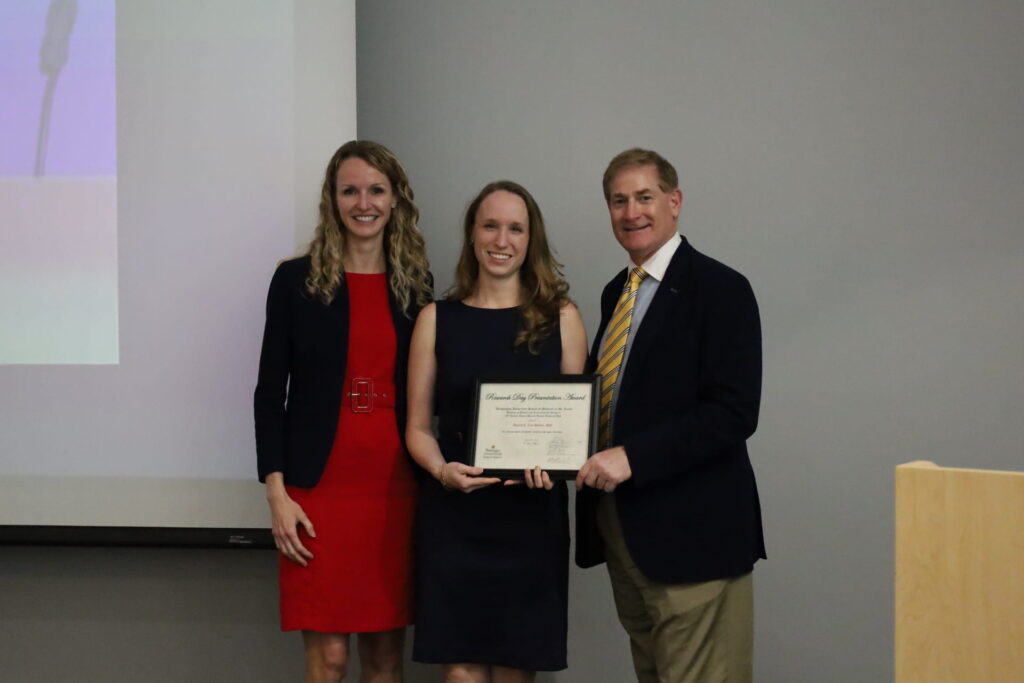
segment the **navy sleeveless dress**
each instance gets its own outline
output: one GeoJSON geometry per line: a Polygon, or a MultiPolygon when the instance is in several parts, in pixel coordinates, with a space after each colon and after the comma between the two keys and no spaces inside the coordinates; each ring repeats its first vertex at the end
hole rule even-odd
{"type": "MultiPolygon", "coordinates": [[[[551,492],[498,484],[467,494],[444,490],[434,478],[428,477],[422,487],[415,528],[416,621],[413,660],[432,663],[477,663],[548,672],[566,668],[568,568],[569,541],[566,485],[558,481],[551,492]]],[[[560,374],[561,344],[559,328],[544,342],[539,356],[513,344],[521,323],[518,309],[482,309],[451,301],[436,302],[436,406],[440,447],[446,460],[465,462],[476,378],[481,375],[542,376],[560,374]]]]}

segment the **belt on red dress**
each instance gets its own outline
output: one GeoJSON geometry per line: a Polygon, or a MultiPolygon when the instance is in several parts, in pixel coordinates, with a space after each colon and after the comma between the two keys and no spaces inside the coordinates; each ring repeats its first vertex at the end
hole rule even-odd
{"type": "Polygon", "coordinates": [[[394,408],[396,404],[395,388],[392,382],[388,380],[383,380],[367,377],[356,377],[351,380],[350,386],[342,395],[342,405],[348,405],[353,413],[371,413],[377,408],[394,408]]]}

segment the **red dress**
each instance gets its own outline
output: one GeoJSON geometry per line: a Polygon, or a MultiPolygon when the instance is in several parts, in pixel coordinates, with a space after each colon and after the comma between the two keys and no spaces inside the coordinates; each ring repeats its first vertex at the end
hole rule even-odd
{"type": "Polygon", "coordinates": [[[412,463],[402,448],[395,419],[393,385],[396,343],[389,305],[385,274],[345,274],[350,307],[348,347],[344,391],[351,391],[354,378],[373,378],[376,394],[371,412],[353,412],[365,407],[366,398],[343,398],[335,439],[324,473],[315,488],[288,487],[288,493],[305,511],[318,535],[311,539],[300,526],[300,539],[314,557],[305,568],[280,555],[281,630],[310,630],[325,633],[355,633],[385,631],[412,623],[412,529],[417,492],[412,463]]]}

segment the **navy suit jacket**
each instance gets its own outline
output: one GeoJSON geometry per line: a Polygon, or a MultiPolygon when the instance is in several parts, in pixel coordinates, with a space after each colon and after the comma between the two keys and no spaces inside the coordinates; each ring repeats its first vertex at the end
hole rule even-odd
{"type": "MultiPolygon", "coordinates": [[[[320,480],[335,438],[341,405],[347,357],[349,313],[347,288],[343,279],[330,305],[307,292],[304,283],[310,268],[309,255],[281,262],[273,276],[268,294],[265,325],[254,404],[258,475],[262,482],[270,472],[281,471],[287,484],[311,488],[320,480]]],[[[414,301],[406,312],[402,310],[389,286],[388,295],[397,344],[394,380],[396,427],[404,445],[408,354],[412,331],[419,308],[414,301]]]]}
{"type": "MultiPolygon", "coordinates": [[[[613,444],[625,446],[633,476],[614,491],[624,537],[634,562],[648,579],[669,583],[697,582],[736,576],[750,571],[756,559],[765,557],[759,498],[745,443],[757,426],[761,388],[761,334],[758,307],[748,280],[740,274],[697,251],[684,239],[675,253],[637,331],[621,379],[613,429],[613,444]]],[[[604,561],[604,545],[593,516],[600,493],[587,487],[577,497],[577,563],[584,568],[604,561]]],[[[624,269],[603,289],[600,323],[590,357],[591,372],[596,364],[600,341],[627,277],[624,269]]]]}

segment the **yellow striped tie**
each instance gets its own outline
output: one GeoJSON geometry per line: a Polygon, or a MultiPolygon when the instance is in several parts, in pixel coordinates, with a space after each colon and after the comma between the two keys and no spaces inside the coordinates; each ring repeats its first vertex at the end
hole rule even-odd
{"type": "Polygon", "coordinates": [[[636,267],[630,273],[625,287],[617,303],[606,331],[605,338],[598,365],[598,371],[601,375],[600,418],[600,439],[603,446],[610,445],[610,429],[612,397],[618,378],[631,325],[632,313],[640,283],[649,276],[642,268],[636,267]]]}

